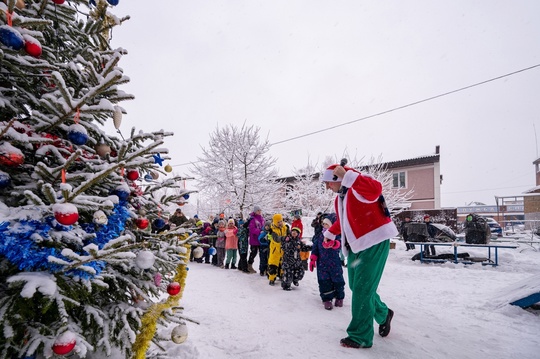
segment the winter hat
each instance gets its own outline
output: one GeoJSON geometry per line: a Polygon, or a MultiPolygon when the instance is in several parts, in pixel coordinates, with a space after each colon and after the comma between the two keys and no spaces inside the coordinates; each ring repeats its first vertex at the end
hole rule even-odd
{"type": "Polygon", "coordinates": [[[292,231],[296,231],[299,235],[301,232],[301,230],[299,228],[295,227],[294,227],[290,230],[292,231]]]}
{"type": "Polygon", "coordinates": [[[228,224],[233,224],[234,226],[235,223],[234,218],[233,220],[232,218],[228,220],[228,224]]]}
{"type": "MultiPolygon", "coordinates": [[[[342,181],[338,178],[339,179],[334,180],[334,176],[333,172],[334,170],[338,165],[339,164],[334,164],[330,166],[323,172],[321,179],[322,182],[340,182],[342,181]]],[[[344,169],[347,171],[352,170],[352,168],[345,166],[344,165],[344,169]]]]}
{"type": "Polygon", "coordinates": [[[196,213],[193,217],[193,218],[198,219],[199,218],[197,214],[196,213]]]}
{"type": "Polygon", "coordinates": [[[272,221],[274,225],[277,225],[278,222],[283,220],[283,218],[282,214],[274,214],[272,218],[272,221]]]}
{"type": "Polygon", "coordinates": [[[196,222],[196,226],[199,227],[199,226],[203,226],[204,222],[201,220],[200,220],[196,222]]]}
{"type": "Polygon", "coordinates": [[[327,225],[331,226],[332,224],[331,220],[328,218],[324,218],[322,222],[323,224],[327,224],[327,225]]]}
{"type": "Polygon", "coordinates": [[[430,219],[430,216],[426,214],[427,215],[424,215],[423,219],[424,217],[424,221],[426,219],[430,219]]]}
{"type": "Polygon", "coordinates": [[[253,212],[261,211],[261,208],[257,205],[256,204],[253,208],[253,212]]]}

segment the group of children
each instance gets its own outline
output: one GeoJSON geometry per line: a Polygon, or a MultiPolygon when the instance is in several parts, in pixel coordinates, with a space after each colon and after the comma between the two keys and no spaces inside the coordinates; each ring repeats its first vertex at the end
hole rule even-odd
{"type": "MultiPolygon", "coordinates": [[[[263,229],[259,235],[259,270],[261,276],[267,276],[270,285],[274,287],[276,279],[280,278],[282,290],[290,291],[293,285],[298,287],[308,267],[310,271],[316,270],[320,296],[325,309],[330,310],[335,306],[343,307],[344,291],[345,284],[340,256],[341,248],[341,242],[339,238],[334,241],[325,240],[323,234],[332,224],[332,220],[336,216],[328,215],[322,222],[322,230],[315,232],[311,245],[304,242],[301,237],[302,229],[297,226],[290,226],[285,223],[281,214],[274,214],[271,221],[266,221],[263,229]]],[[[247,259],[248,245],[248,229],[244,228],[242,220],[237,224],[233,218],[226,220],[220,219],[215,222],[213,232],[209,223],[197,222],[200,236],[200,243],[206,243],[211,247],[205,247],[203,257],[192,259],[198,262],[204,261],[225,269],[238,269],[249,274],[247,259]],[[241,254],[237,268],[237,253],[241,254]]]]}

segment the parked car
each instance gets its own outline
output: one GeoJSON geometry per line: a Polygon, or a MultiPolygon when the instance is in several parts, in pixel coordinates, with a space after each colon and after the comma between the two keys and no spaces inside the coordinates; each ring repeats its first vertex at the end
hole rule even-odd
{"type": "Polygon", "coordinates": [[[486,220],[488,225],[490,228],[492,234],[496,234],[498,236],[502,236],[502,228],[497,221],[492,218],[488,217],[485,217],[486,220]]]}

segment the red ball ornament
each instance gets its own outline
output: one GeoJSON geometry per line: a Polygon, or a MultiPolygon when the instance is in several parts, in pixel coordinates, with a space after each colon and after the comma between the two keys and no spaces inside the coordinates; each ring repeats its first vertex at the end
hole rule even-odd
{"type": "Polygon", "coordinates": [[[75,205],[68,203],[61,204],[57,204],[53,205],[53,210],[55,218],[60,224],[67,226],[76,223],[79,217],[78,211],[75,205]]]}
{"type": "Polygon", "coordinates": [[[38,40],[26,34],[22,36],[24,37],[25,42],[24,44],[25,50],[29,55],[37,58],[41,56],[42,52],[42,48],[41,45],[38,40]]]}
{"type": "Polygon", "coordinates": [[[139,177],[139,172],[136,170],[131,170],[127,172],[127,178],[132,181],[134,181],[138,179],[139,177]]]}
{"type": "Polygon", "coordinates": [[[54,0],[52,1],[56,4],[60,4],[59,5],[64,3],[66,1],[64,0],[54,0]]]}
{"type": "Polygon", "coordinates": [[[0,153],[0,165],[15,167],[24,163],[24,155],[21,153],[0,153]]]}
{"type": "Polygon", "coordinates": [[[169,295],[173,296],[178,294],[179,292],[180,294],[181,287],[179,283],[177,282],[171,282],[167,287],[167,291],[169,295]]]}
{"type": "Polygon", "coordinates": [[[58,337],[52,347],[53,352],[58,355],[66,355],[70,353],[74,348],[76,344],[76,338],[74,334],[68,331],[69,332],[65,332],[58,337]]]}
{"type": "Polygon", "coordinates": [[[57,344],[55,343],[52,348],[53,352],[58,355],[66,355],[70,353],[74,348],[76,344],[76,342],[74,341],[69,343],[63,344],[57,344]]]}
{"type": "Polygon", "coordinates": [[[146,229],[149,225],[149,220],[145,218],[138,218],[135,223],[137,227],[138,228],[142,230],[146,229]]]}

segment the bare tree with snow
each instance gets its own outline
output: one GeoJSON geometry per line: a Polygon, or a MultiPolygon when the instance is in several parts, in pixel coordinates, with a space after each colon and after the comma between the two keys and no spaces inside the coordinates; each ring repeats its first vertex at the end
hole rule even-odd
{"type": "Polygon", "coordinates": [[[204,210],[215,210],[214,213],[225,212],[230,215],[241,214],[245,217],[251,210],[253,206],[257,205],[268,211],[275,207],[276,193],[279,193],[280,186],[276,181],[278,175],[277,170],[273,168],[276,160],[268,155],[270,145],[268,139],[261,140],[260,129],[254,126],[248,126],[244,124],[239,128],[233,125],[228,125],[222,128],[217,127],[215,131],[210,134],[210,140],[207,148],[202,148],[203,154],[193,165],[191,172],[195,174],[201,196],[204,200],[204,210]]]}

